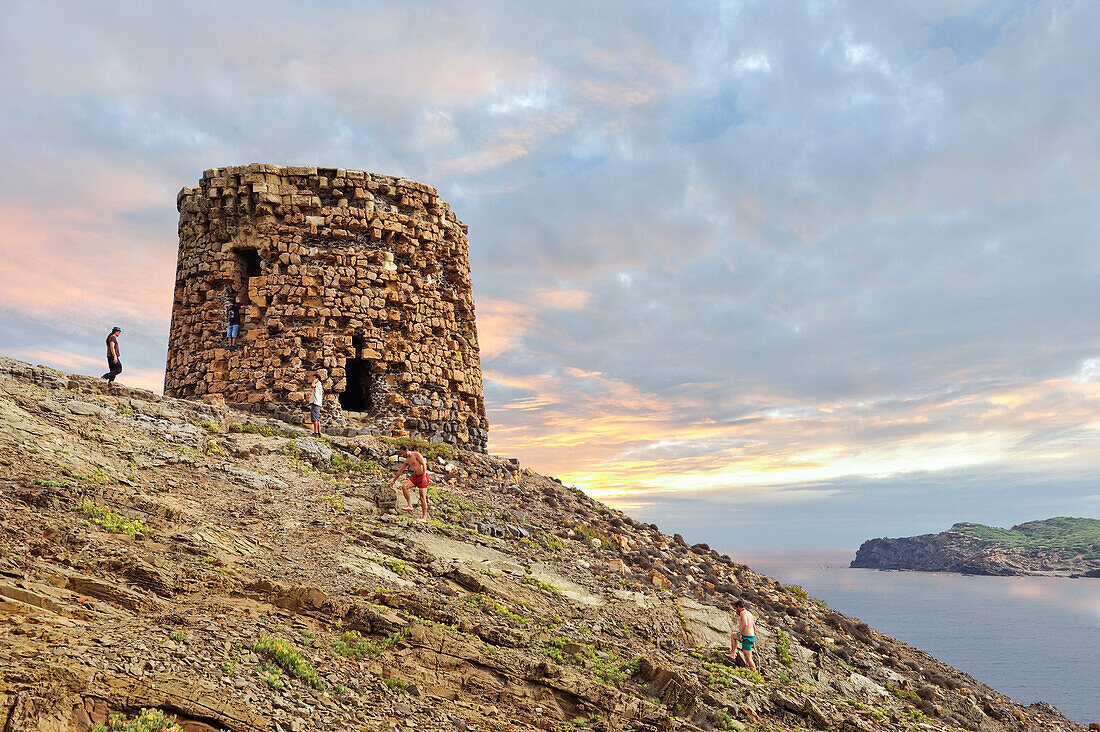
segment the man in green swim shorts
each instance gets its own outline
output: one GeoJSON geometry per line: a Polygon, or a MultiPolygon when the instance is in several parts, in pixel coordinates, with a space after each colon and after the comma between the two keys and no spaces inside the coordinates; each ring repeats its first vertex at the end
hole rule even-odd
{"type": "Polygon", "coordinates": [[[740,649],[747,665],[752,671],[757,672],[752,656],[752,651],[755,641],[755,618],[747,609],[743,600],[739,599],[733,604],[738,618],[736,625],[737,630],[731,634],[731,655],[735,660],[738,648],[740,649]]]}

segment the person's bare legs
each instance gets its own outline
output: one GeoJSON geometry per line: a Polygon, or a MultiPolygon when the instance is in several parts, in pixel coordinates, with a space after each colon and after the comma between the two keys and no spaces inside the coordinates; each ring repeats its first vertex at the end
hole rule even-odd
{"type": "Polygon", "coordinates": [[[428,486],[419,486],[419,495],[422,511],[421,522],[426,522],[428,517],[427,487],[428,486]]]}
{"type": "Polygon", "coordinates": [[[749,668],[754,672],[758,672],[752,658],[752,650],[742,650],[742,654],[749,668]]]}
{"type": "Polygon", "coordinates": [[[410,491],[409,489],[414,485],[411,480],[406,480],[402,485],[402,490],[407,506],[401,509],[403,511],[412,511],[413,509],[411,502],[410,491]]]}

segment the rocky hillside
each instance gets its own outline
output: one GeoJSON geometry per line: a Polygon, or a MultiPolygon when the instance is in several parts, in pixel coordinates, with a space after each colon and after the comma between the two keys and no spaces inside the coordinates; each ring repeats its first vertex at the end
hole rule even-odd
{"type": "Polygon", "coordinates": [[[945,532],[896,539],[886,538],[868,540],[862,544],[850,566],[856,568],[953,572],[984,575],[1067,575],[1100,578],[1100,519],[1058,517],[1016,525],[1009,530],[972,523],[957,523],[945,532]]]}
{"type": "Polygon", "coordinates": [[[428,453],[436,476],[429,524],[411,524],[388,487],[392,448],[372,437],[318,441],[282,423],[251,424],[249,416],[0,359],[0,463],[0,727],[4,732],[158,728],[162,712],[186,730],[710,730],[1021,730],[1082,730],[1044,703],[1023,707],[975,680],[701,544],[689,545],[506,460],[434,446],[428,453]],[[758,676],[727,660],[731,600],[744,597],[759,618],[758,676]]]}

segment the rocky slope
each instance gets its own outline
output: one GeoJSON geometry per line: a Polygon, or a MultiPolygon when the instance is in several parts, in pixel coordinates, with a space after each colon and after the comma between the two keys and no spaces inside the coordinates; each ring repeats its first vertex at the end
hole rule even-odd
{"type": "Polygon", "coordinates": [[[471,453],[431,454],[437,477],[430,524],[411,524],[388,487],[391,446],[371,437],[317,441],[283,424],[248,425],[248,416],[2,359],[0,363],[0,464],[0,731],[86,731],[113,718],[119,727],[151,708],[174,715],[185,730],[590,730],[809,729],[1078,730],[1046,703],[1024,707],[969,677],[726,557],[614,511],[561,484],[495,457],[471,453]],[[731,600],[743,596],[759,617],[758,677],[733,664],[717,650],[728,646],[731,600]]]}
{"type": "Polygon", "coordinates": [[[1059,517],[1015,526],[1008,530],[971,523],[958,523],[945,532],[902,538],[884,538],[868,540],[862,544],[850,566],[856,568],[953,572],[984,575],[1068,575],[1086,577],[1100,577],[1100,520],[1059,517]]]}

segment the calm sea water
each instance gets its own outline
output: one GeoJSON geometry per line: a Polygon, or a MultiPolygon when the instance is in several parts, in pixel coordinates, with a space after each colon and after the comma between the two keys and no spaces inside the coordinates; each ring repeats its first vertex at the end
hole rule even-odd
{"type": "Polygon", "coordinates": [[[799,551],[726,550],[733,559],[786,584],[796,584],[841,613],[865,621],[875,629],[917,647],[1024,704],[1042,700],[1057,706],[1070,720],[1100,723],[1100,579],[1074,579],[1039,577],[988,577],[938,573],[883,571],[847,568],[855,550],[797,550],[799,551]]]}

